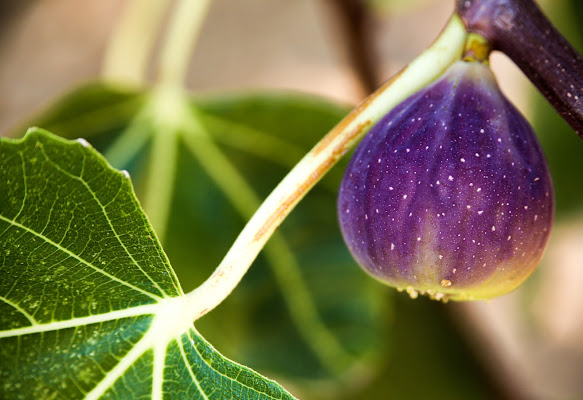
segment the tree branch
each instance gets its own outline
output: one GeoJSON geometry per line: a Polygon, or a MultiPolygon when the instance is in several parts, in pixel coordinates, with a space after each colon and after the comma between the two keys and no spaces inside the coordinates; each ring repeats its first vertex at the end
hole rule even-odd
{"type": "Polygon", "coordinates": [[[467,30],[485,36],[492,44],[494,49],[503,52],[518,66],[583,140],[583,60],[578,53],[544,15],[533,0],[456,0],[456,12],[461,18],[467,30]]]}

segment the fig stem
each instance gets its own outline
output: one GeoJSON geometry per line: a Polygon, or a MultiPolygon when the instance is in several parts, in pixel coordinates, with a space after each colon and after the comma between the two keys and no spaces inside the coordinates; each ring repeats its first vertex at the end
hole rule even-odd
{"type": "Polygon", "coordinates": [[[474,33],[467,34],[468,35],[462,58],[465,61],[479,62],[482,63],[489,64],[489,56],[491,52],[491,45],[489,41],[481,35],[474,33]]]}
{"type": "Polygon", "coordinates": [[[444,30],[430,47],[396,76],[387,82],[367,98],[330,131],[288,174],[265,200],[241,232],[213,274],[200,286],[186,295],[193,321],[203,316],[223,301],[238,284],[275,230],[296,205],[327,171],[383,116],[402,101],[442,75],[449,66],[460,59],[464,48],[467,34],[459,17],[454,15],[444,30]]]}
{"type": "Polygon", "coordinates": [[[494,50],[499,50],[508,56],[523,72],[583,140],[583,60],[578,53],[545,16],[533,0],[456,0],[456,12],[462,20],[467,31],[483,35],[492,45],[494,50]]]}

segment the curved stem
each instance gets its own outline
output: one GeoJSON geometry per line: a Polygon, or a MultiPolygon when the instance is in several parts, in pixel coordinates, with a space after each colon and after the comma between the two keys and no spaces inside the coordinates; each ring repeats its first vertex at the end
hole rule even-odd
{"type": "Polygon", "coordinates": [[[434,44],[393,79],[386,83],[357,107],[334,128],[296,165],[267,198],[239,235],[235,242],[213,274],[199,287],[186,295],[193,321],[200,318],[223,301],[237,285],[276,228],[310,189],[348,150],[363,135],[386,113],[410,95],[437,78],[454,62],[460,59],[466,37],[466,33],[459,18],[455,15],[434,44]]]}
{"type": "Polygon", "coordinates": [[[492,44],[494,49],[505,53],[526,75],[582,139],[583,137],[583,59],[544,15],[533,0],[456,0],[456,10],[468,31],[480,34],[488,39],[492,44]]]}
{"type": "Polygon", "coordinates": [[[206,15],[210,5],[210,0],[177,0],[161,52],[159,68],[159,81],[165,84],[180,86],[184,84],[190,60],[199,34],[201,30],[206,15]]]}
{"type": "Polygon", "coordinates": [[[145,84],[146,80],[149,59],[154,46],[155,40],[164,16],[164,11],[168,6],[170,0],[158,0],[145,2],[141,0],[132,0],[127,7],[107,47],[102,68],[102,78],[108,81],[119,81],[123,83],[140,86],[145,84]]]}
{"type": "MultiPolygon", "coordinates": [[[[321,319],[315,304],[302,277],[298,263],[293,253],[284,237],[276,232],[265,247],[264,254],[272,270],[279,285],[291,317],[295,324],[300,334],[322,364],[332,373],[340,375],[355,361],[321,319]]],[[[238,170],[214,143],[205,129],[195,117],[190,119],[183,133],[184,142],[195,158],[197,158],[203,168],[225,195],[243,218],[249,218],[260,204],[260,199],[238,170]]]]}

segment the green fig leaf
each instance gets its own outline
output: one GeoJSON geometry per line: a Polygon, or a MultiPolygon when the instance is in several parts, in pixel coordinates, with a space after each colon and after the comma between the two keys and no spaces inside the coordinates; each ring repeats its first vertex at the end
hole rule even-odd
{"type": "Polygon", "coordinates": [[[100,155],[83,140],[75,142],[65,141],[39,129],[31,129],[22,140],[3,139],[0,143],[0,336],[0,398],[117,399],[182,398],[221,399],[290,399],[294,398],[280,386],[249,369],[226,359],[201,337],[182,310],[184,295],[172,268],[135,196],[128,175],[112,169],[100,155]]]}

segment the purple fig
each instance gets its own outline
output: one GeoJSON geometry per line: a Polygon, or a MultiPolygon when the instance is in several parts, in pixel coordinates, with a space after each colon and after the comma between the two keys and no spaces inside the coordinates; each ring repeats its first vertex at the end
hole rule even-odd
{"type": "Polygon", "coordinates": [[[521,284],[536,268],[549,236],[554,212],[554,195],[547,163],[532,129],[526,120],[502,94],[487,63],[459,61],[455,63],[435,82],[405,100],[377,123],[358,146],[342,181],[338,202],[339,221],[344,238],[355,259],[369,274],[383,282],[415,295],[419,292],[437,299],[468,300],[487,299],[509,292],[521,284]]]}

